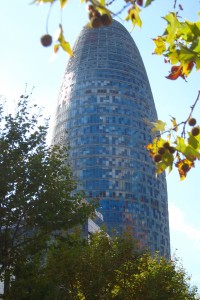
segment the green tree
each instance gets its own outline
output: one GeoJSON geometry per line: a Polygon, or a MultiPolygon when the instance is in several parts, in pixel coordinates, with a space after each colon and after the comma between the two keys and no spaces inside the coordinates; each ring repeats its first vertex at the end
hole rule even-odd
{"type": "Polygon", "coordinates": [[[28,96],[21,96],[15,114],[5,114],[3,108],[2,104],[0,108],[0,219],[0,277],[4,282],[4,291],[7,298],[9,293],[10,281],[14,274],[15,265],[19,265],[23,261],[40,252],[46,249],[48,240],[51,240],[53,235],[58,235],[68,230],[78,224],[82,224],[94,210],[94,206],[82,202],[84,194],[75,192],[76,186],[68,161],[66,149],[58,147],[51,147],[47,145],[46,140],[48,125],[46,121],[42,123],[41,119],[40,112],[35,105],[31,109],[28,103],[28,96]]]}
{"type": "Polygon", "coordinates": [[[153,258],[149,253],[141,253],[138,249],[137,245],[128,234],[123,237],[119,237],[111,239],[105,234],[101,232],[95,234],[89,243],[80,239],[76,236],[71,236],[67,241],[57,240],[49,249],[46,262],[42,267],[35,264],[36,268],[32,268],[30,273],[30,264],[24,263],[22,269],[21,274],[13,284],[11,291],[17,300],[25,299],[72,300],[108,300],[112,299],[125,300],[191,300],[200,299],[195,288],[190,286],[190,280],[182,266],[176,260],[168,260],[160,257],[156,254],[153,258]]]}

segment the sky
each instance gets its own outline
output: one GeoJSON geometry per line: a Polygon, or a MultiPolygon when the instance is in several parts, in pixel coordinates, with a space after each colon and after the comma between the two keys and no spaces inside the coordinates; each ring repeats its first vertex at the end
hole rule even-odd
{"type": "MultiPolygon", "coordinates": [[[[14,106],[20,95],[25,93],[25,87],[27,83],[27,93],[31,92],[34,86],[33,100],[44,108],[44,114],[51,117],[50,127],[52,127],[58,95],[64,73],[69,56],[60,49],[57,56],[52,62],[53,48],[43,48],[40,43],[40,37],[46,33],[46,21],[49,5],[30,5],[31,0],[21,0],[19,1],[0,1],[0,95],[5,96],[10,107],[14,106]]],[[[152,39],[164,32],[165,20],[161,17],[173,10],[174,0],[163,1],[155,0],[150,7],[142,11],[143,29],[135,28],[131,34],[138,47],[144,62],[152,90],[158,114],[158,118],[170,125],[170,116],[176,117],[178,122],[186,120],[189,114],[191,106],[194,102],[200,89],[200,72],[193,71],[187,82],[180,78],[176,81],[170,81],[165,78],[168,74],[170,66],[164,63],[163,58],[153,55],[154,45],[152,39]]],[[[175,168],[170,174],[166,174],[168,190],[171,244],[171,253],[180,259],[188,274],[192,276],[192,283],[198,286],[200,291],[200,215],[200,172],[200,165],[198,161],[195,167],[184,181],[180,181],[179,177],[175,168]]],[[[88,20],[85,4],[80,4],[80,0],[69,0],[62,17],[65,37],[73,44],[82,28],[88,20]]],[[[193,21],[197,21],[198,17],[197,13],[200,9],[200,0],[183,0],[179,2],[184,9],[182,13],[183,18],[193,21]]],[[[54,36],[58,28],[60,13],[59,6],[55,4],[49,18],[48,32],[54,36]]],[[[130,24],[124,23],[122,14],[115,18],[122,23],[130,32],[132,28],[130,24]]],[[[192,115],[200,122],[200,102],[192,115]]],[[[125,3],[121,0],[116,0],[116,12],[125,3]]]]}

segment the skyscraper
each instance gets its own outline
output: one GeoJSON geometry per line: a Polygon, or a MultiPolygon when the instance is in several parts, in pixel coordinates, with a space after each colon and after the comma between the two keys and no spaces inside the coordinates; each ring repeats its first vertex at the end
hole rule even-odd
{"type": "Polygon", "coordinates": [[[162,255],[170,256],[170,250],[167,195],[166,181],[164,173],[155,178],[155,167],[144,146],[152,140],[150,128],[146,125],[146,120],[155,121],[157,116],[151,89],[140,54],[132,38],[126,29],[116,20],[111,26],[92,29],[83,28],[74,46],[74,57],[70,58],[67,66],[59,95],[53,139],[53,143],[62,143],[70,146],[70,159],[74,173],[80,184],[80,188],[86,192],[87,199],[98,198],[100,203],[100,210],[103,215],[109,234],[120,233],[126,230],[131,230],[133,234],[140,242],[142,246],[147,247],[152,251],[159,250],[162,255]]]}

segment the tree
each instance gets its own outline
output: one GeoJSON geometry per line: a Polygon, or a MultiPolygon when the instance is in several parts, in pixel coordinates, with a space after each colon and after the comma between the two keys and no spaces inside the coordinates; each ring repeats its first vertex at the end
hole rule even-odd
{"type": "Polygon", "coordinates": [[[83,193],[76,193],[76,183],[73,178],[65,149],[58,146],[54,147],[48,146],[46,142],[46,136],[48,128],[47,122],[42,124],[40,112],[35,105],[31,108],[28,102],[28,96],[22,96],[18,103],[15,114],[4,114],[3,105],[0,108],[0,212],[0,277],[4,282],[4,290],[6,299],[9,299],[9,293],[10,281],[14,274],[15,266],[20,264],[23,261],[29,260],[33,255],[41,253],[46,249],[53,236],[66,232],[71,228],[78,224],[82,224],[94,210],[94,204],[89,205],[83,202],[83,193]]]}
{"type": "MultiPolygon", "coordinates": [[[[186,81],[193,69],[200,70],[200,20],[193,22],[184,19],[184,9],[182,5],[177,3],[178,1],[174,0],[173,11],[167,13],[163,18],[166,22],[166,27],[163,29],[161,34],[153,39],[155,45],[154,54],[164,57],[164,62],[171,65],[169,74],[166,78],[172,80],[176,80],[180,77],[186,81]]],[[[177,168],[181,180],[185,179],[188,173],[195,165],[195,161],[200,159],[200,126],[197,125],[186,134],[185,128],[199,99],[199,93],[197,99],[192,106],[193,108],[188,116],[181,122],[177,123],[176,118],[172,118],[172,125],[167,128],[165,123],[159,120],[154,124],[148,124],[152,127],[153,131],[157,130],[154,140],[146,147],[155,162],[157,174],[161,173],[167,169],[171,171],[173,167],[177,168]],[[164,143],[170,144],[170,152],[165,150],[164,155],[159,153],[164,143]]],[[[141,27],[142,23],[141,14],[142,10],[147,8],[151,5],[156,5],[160,1],[146,0],[113,0],[109,1],[103,0],[81,0],[81,3],[87,5],[88,11],[88,29],[103,26],[109,26],[112,22],[112,18],[119,16],[123,16],[125,20],[132,23],[133,27],[137,26],[141,27]],[[122,7],[116,11],[116,1],[122,7]]],[[[44,3],[50,6],[49,15],[57,2],[61,12],[60,23],[59,25],[60,33],[54,45],[54,51],[56,54],[61,47],[66,52],[73,57],[73,52],[68,41],[66,41],[62,24],[62,11],[67,8],[67,0],[34,0],[33,3],[38,4],[44,3]]],[[[50,46],[52,43],[52,38],[48,31],[48,14],[47,19],[47,33],[41,39],[42,46],[50,46]]]]}
{"type": "Polygon", "coordinates": [[[38,272],[38,265],[30,271],[30,264],[24,263],[17,280],[13,283],[11,290],[16,300],[20,299],[44,299],[53,300],[57,299],[66,300],[105,300],[116,299],[131,300],[135,299],[140,300],[191,300],[200,299],[198,295],[195,287],[191,287],[189,279],[185,271],[176,259],[169,261],[156,255],[152,257],[149,253],[141,253],[138,249],[135,242],[128,234],[123,237],[119,237],[111,239],[105,234],[101,232],[95,234],[89,243],[81,239],[76,236],[72,236],[66,241],[57,240],[49,249],[46,262],[38,272]]]}

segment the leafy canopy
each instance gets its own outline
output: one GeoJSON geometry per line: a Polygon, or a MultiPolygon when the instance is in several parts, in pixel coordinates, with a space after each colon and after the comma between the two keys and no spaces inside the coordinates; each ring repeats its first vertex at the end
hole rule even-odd
{"type": "Polygon", "coordinates": [[[136,244],[128,233],[124,236],[110,239],[106,234],[101,232],[95,234],[89,243],[76,236],[72,236],[66,241],[58,240],[49,248],[45,265],[38,264],[35,259],[34,269],[31,262],[25,263],[21,265],[18,271],[16,279],[13,283],[11,291],[16,300],[24,298],[29,292],[30,299],[46,299],[50,300],[59,299],[84,300],[106,300],[117,299],[130,300],[134,299],[141,300],[186,300],[192,300],[199,299],[196,288],[190,286],[190,280],[183,268],[176,259],[172,260],[168,260],[160,257],[156,254],[153,258],[150,254],[138,251],[136,244]]]}
{"type": "Polygon", "coordinates": [[[28,96],[22,96],[17,105],[15,114],[5,114],[3,105],[0,106],[0,213],[0,279],[4,279],[6,285],[5,277],[6,271],[9,271],[8,281],[16,264],[26,259],[37,252],[46,249],[48,241],[52,239],[52,235],[59,235],[62,231],[66,231],[78,224],[82,224],[94,210],[94,206],[83,202],[83,194],[75,192],[76,186],[68,161],[66,149],[59,147],[49,147],[46,142],[46,137],[48,126],[47,122],[43,120],[39,109],[34,105],[31,110],[28,100],[28,96]]]}

